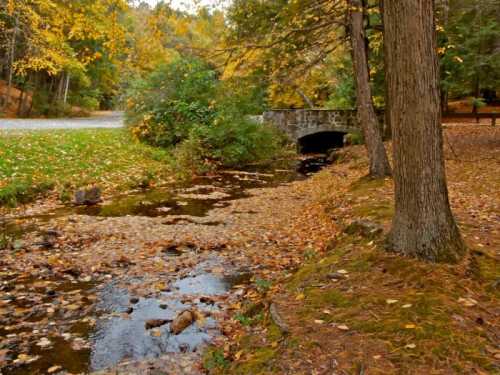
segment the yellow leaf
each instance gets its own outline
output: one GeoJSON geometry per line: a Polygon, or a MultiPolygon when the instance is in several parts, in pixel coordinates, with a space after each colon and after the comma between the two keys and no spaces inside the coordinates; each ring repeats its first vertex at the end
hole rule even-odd
{"type": "Polygon", "coordinates": [[[304,300],[305,296],[303,293],[298,294],[295,298],[295,299],[299,301],[300,300],[304,300]]]}

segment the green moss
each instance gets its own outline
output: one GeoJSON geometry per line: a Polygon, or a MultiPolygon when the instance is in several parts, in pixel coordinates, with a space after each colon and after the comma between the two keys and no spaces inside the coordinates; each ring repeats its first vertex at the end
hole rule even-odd
{"type": "Polygon", "coordinates": [[[371,205],[369,204],[364,204],[359,206],[353,207],[353,214],[360,217],[373,219],[378,221],[382,221],[385,219],[391,219],[394,215],[394,208],[392,204],[388,202],[386,203],[379,203],[371,205]]]}
{"type": "Polygon", "coordinates": [[[225,369],[229,368],[229,362],[224,358],[224,354],[221,349],[216,347],[210,346],[205,351],[202,359],[203,367],[213,373],[223,373],[225,369]]]}
{"type": "Polygon", "coordinates": [[[357,272],[364,272],[368,271],[372,268],[373,264],[369,259],[365,258],[360,258],[350,263],[348,268],[350,271],[357,272]]]}
{"type": "Polygon", "coordinates": [[[240,363],[234,364],[229,372],[232,374],[247,375],[268,374],[273,373],[273,359],[275,358],[277,350],[269,347],[263,347],[257,349],[251,353],[251,358],[248,360],[240,363]]]}
{"type": "Polygon", "coordinates": [[[281,339],[283,335],[281,330],[276,324],[272,323],[268,325],[267,337],[269,341],[273,342],[277,341],[281,339]]]}
{"type": "Polygon", "coordinates": [[[360,196],[365,195],[369,193],[375,189],[381,188],[385,183],[385,179],[375,179],[368,177],[364,177],[356,181],[350,185],[350,191],[356,196],[360,196]]]}
{"type": "Polygon", "coordinates": [[[342,293],[335,289],[321,289],[315,288],[306,291],[306,301],[307,305],[314,308],[318,308],[322,307],[327,308],[334,308],[347,307],[352,305],[352,301],[343,295],[342,293]]]}

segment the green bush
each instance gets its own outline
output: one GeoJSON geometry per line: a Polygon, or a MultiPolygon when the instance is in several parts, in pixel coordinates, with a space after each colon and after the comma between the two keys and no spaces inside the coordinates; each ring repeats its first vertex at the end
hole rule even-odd
{"type": "Polygon", "coordinates": [[[194,174],[206,173],[222,167],[236,167],[275,156],[282,148],[282,137],[275,129],[250,121],[247,115],[261,113],[264,107],[264,90],[259,85],[248,81],[232,79],[223,81],[218,79],[218,74],[202,61],[194,59],[179,59],[170,64],[163,65],[144,79],[134,82],[128,93],[126,120],[134,136],[147,143],[173,150],[175,164],[180,172],[194,174]]]}
{"type": "Polygon", "coordinates": [[[191,131],[187,139],[180,144],[174,152],[177,161],[177,165],[182,171],[196,174],[205,173],[224,167],[240,167],[253,162],[269,159],[281,152],[284,142],[279,133],[273,128],[258,124],[249,120],[241,119],[237,121],[233,118],[225,121],[218,119],[211,126],[195,126],[191,131]]]}
{"type": "Polygon", "coordinates": [[[127,94],[127,102],[126,121],[137,138],[152,145],[163,147],[173,146],[187,138],[190,130],[195,124],[209,124],[213,119],[215,112],[212,103],[215,94],[217,79],[215,72],[204,63],[195,59],[178,59],[172,63],[161,66],[147,77],[133,82],[127,94]]]}

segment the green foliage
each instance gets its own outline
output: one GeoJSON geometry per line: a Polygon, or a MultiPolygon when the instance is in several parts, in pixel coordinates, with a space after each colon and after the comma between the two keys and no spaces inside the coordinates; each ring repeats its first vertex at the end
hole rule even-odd
{"type": "Polygon", "coordinates": [[[135,137],[147,143],[166,148],[176,147],[173,153],[177,160],[179,172],[193,174],[205,173],[221,167],[234,167],[261,160],[271,158],[280,151],[282,140],[276,130],[254,122],[247,118],[248,115],[261,112],[264,107],[264,91],[261,86],[248,80],[230,79],[223,81],[218,79],[216,72],[205,63],[195,58],[180,58],[171,63],[161,66],[147,77],[134,83],[128,95],[127,123],[135,137]]]}
{"type": "Polygon", "coordinates": [[[336,83],[325,105],[326,108],[337,109],[351,109],[356,107],[355,84],[353,74],[353,67],[352,62],[348,54],[344,54],[334,61],[331,68],[336,79],[336,83]]]}
{"type": "Polygon", "coordinates": [[[258,290],[262,292],[264,292],[270,289],[272,285],[271,281],[263,279],[258,279],[255,281],[255,285],[256,285],[258,290]]]}
{"type": "Polygon", "coordinates": [[[22,180],[16,180],[12,183],[0,189],[0,206],[5,206],[14,207],[20,204],[27,203],[33,200],[40,195],[50,190],[55,186],[51,181],[45,181],[35,184],[30,178],[22,180]]]}
{"type": "Polygon", "coordinates": [[[204,356],[203,365],[207,370],[212,370],[217,369],[221,370],[225,369],[229,366],[229,362],[225,359],[223,349],[218,349],[212,348],[214,349],[207,350],[204,356]]]}
{"type": "Polygon", "coordinates": [[[441,59],[441,87],[449,92],[451,97],[462,97],[470,95],[478,97],[482,88],[497,90],[500,85],[500,51],[497,46],[500,38],[500,23],[498,17],[498,0],[455,0],[450,2],[449,19],[439,31],[439,40],[441,59]]]}
{"type": "Polygon", "coordinates": [[[275,129],[241,118],[237,123],[234,119],[224,120],[217,118],[211,126],[197,126],[193,128],[189,136],[174,152],[177,158],[180,167],[195,174],[208,172],[223,167],[238,167],[256,161],[268,159],[277,154],[281,148],[280,138],[275,129]]]}
{"type": "Polygon", "coordinates": [[[483,98],[479,98],[473,97],[471,100],[471,104],[473,108],[481,108],[487,105],[484,99],[483,98]]]}
{"type": "Polygon", "coordinates": [[[234,316],[234,319],[238,321],[244,326],[250,326],[252,322],[252,319],[240,313],[239,313],[234,316]]]}
{"type": "Polygon", "coordinates": [[[362,134],[356,133],[350,133],[345,136],[345,140],[346,144],[353,145],[359,145],[364,144],[364,140],[362,134]]]}
{"type": "Polygon", "coordinates": [[[178,59],[171,63],[162,65],[144,79],[140,79],[133,83],[127,94],[127,104],[126,121],[135,136],[142,141],[156,146],[165,147],[173,146],[186,139],[192,127],[197,124],[204,125],[209,124],[215,115],[212,99],[215,95],[217,82],[216,73],[200,60],[194,59],[178,59]]]}

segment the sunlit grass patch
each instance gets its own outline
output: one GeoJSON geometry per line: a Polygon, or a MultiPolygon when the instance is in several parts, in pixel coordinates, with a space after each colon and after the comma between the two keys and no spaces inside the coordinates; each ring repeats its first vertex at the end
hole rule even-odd
{"type": "Polygon", "coordinates": [[[32,200],[44,192],[54,191],[67,198],[73,190],[81,186],[96,184],[109,191],[122,190],[152,182],[166,176],[169,156],[165,151],[134,142],[123,129],[89,129],[87,130],[61,130],[37,131],[0,132],[0,205],[14,205],[32,200]]]}

